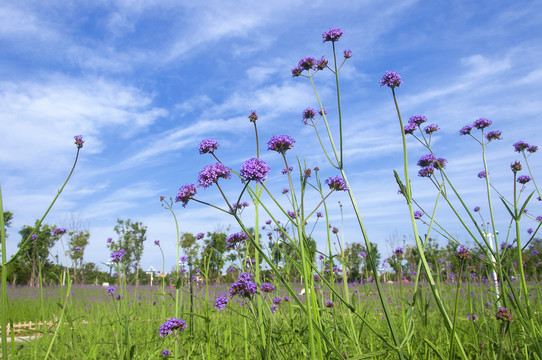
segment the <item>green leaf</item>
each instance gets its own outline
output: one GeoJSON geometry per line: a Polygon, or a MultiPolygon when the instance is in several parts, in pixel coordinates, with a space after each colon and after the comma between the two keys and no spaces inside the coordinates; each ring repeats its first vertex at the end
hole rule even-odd
{"type": "Polygon", "coordinates": [[[514,221],[517,221],[516,217],[509,207],[507,203],[505,201],[503,197],[500,197],[501,200],[507,209],[511,216],[514,221]]]}

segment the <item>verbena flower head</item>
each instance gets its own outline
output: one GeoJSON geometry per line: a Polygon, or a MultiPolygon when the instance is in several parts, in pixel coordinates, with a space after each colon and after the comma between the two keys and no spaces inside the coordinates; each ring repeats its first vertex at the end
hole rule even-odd
{"type": "Polygon", "coordinates": [[[428,154],[423,156],[418,160],[417,164],[418,166],[423,167],[430,166],[437,160],[435,155],[433,154],[428,154]]]}
{"type": "Polygon", "coordinates": [[[279,305],[281,303],[282,299],[281,297],[277,297],[275,298],[274,298],[272,302],[274,303],[272,304],[279,305]]]}
{"type": "Polygon", "coordinates": [[[460,260],[467,260],[471,259],[471,255],[470,255],[468,247],[465,247],[465,246],[461,244],[455,254],[456,258],[460,260]]]}
{"type": "Polygon", "coordinates": [[[429,135],[430,135],[435,132],[439,130],[439,127],[435,124],[431,124],[424,128],[424,132],[429,135]]]}
{"type": "Polygon", "coordinates": [[[404,133],[407,134],[413,134],[415,130],[416,130],[418,126],[415,124],[407,124],[404,128],[404,133]]]}
{"type": "Polygon", "coordinates": [[[510,165],[511,169],[514,173],[516,173],[522,170],[522,166],[520,162],[518,161],[516,161],[510,165]]]}
{"type": "Polygon", "coordinates": [[[526,150],[530,153],[533,153],[537,151],[538,150],[538,146],[534,145],[532,145],[526,150]]]}
{"type": "Polygon", "coordinates": [[[205,235],[202,231],[200,234],[199,232],[196,236],[196,239],[199,240],[204,238],[205,236],[205,235]]]}
{"type": "Polygon", "coordinates": [[[474,207],[474,212],[479,212],[480,211],[480,207],[479,206],[475,206],[477,207],[474,207]]]}
{"type": "Polygon", "coordinates": [[[205,139],[201,141],[199,148],[199,153],[201,154],[212,153],[217,149],[219,145],[217,141],[213,139],[205,139]]]}
{"type": "Polygon", "coordinates": [[[330,299],[326,299],[325,302],[325,306],[329,308],[333,308],[335,305],[330,299]]]}
{"type": "Polygon", "coordinates": [[[179,260],[180,260],[180,262],[184,264],[185,263],[188,261],[188,257],[186,256],[181,256],[179,260]]]}
{"type": "Polygon", "coordinates": [[[187,326],[185,321],[181,319],[173,318],[171,318],[161,325],[159,329],[159,333],[160,337],[164,337],[172,333],[177,330],[183,331],[187,326]]]}
{"type": "Polygon", "coordinates": [[[502,140],[502,136],[501,138],[502,132],[498,130],[497,130],[486,133],[486,138],[489,143],[490,142],[494,140],[502,140]]]}
{"type": "Polygon", "coordinates": [[[520,153],[529,148],[529,144],[525,142],[521,141],[520,141],[513,144],[514,150],[516,152],[520,153]]]}
{"type": "Polygon", "coordinates": [[[416,219],[420,219],[422,217],[424,213],[421,211],[414,211],[414,218],[416,219]]]}
{"type": "Polygon", "coordinates": [[[467,319],[470,320],[474,321],[475,320],[479,317],[473,313],[472,313],[468,315],[467,319]]]}
{"type": "Polygon", "coordinates": [[[398,257],[402,257],[404,253],[404,249],[401,247],[399,247],[395,249],[394,254],[398,257]]]}
{"type": "Polygon", "coordinates": [[[303,119],[305,124],[306,124],[308,119],[314,119],[315,115],[316,115],[316,111],[312,108],[306,108],[303,112],[303,119]]]}
{"type": "Polygon", "coordinates": [[[167,356],[171,355],[171,353],[168,349],[164,349],[161,354],[163,356],[167,356]]]}
{"type": "Polygon", "coordinates": [[[106,291],[107,294],[109,294],[113,295],[115,293],[116,289],[115,287],[111,286],[109,286],[106,291]]]}
{"type": "Polygon", "coordinates": [[[252,298],[257,291],[257,285],[253,281],[252,276],[248,273],[241,273],[238,278],[238,281],[232,284],[229,290],[229,296],[232,297],[236,295],[245,298],[252,298]]]}
{"type": "Polygon", "coordinates": [[[429,177],[434,174],[434,170],[435,170],[433,166],[425,166],[420,169],[418,173],[418,176],[423,177],[429,177]]]}
{"type": "Polygon", "coordinates": [[[327,115],[328,113],[326,109],[324,107],[322,111],[322,109],[318,110],[318,114],[321,116],[327,115]]]}
{"type": "Polygon", "coordinates": [[[68,231],[64,228],[57,228],[53,230],[52,235],[55,236],[62,235],[66,233],[68,231]]]}
{"type": "Polygon", "coordinates": [[[323,42],[331,41],[332,42],[338,41],[340,38],[344,33],[345,32],[338,28],[328,28],[330,29],[322,34],[323,42]]]}
{"type": "Polygon", "coordinates": [[[275,313],[278,307],[276,306],[278,305],[272,305],[270,308],[271,313],[275,313]]]}
{"type": "Polygon", "coordinates": [[[303,68],[299,66],[297,66],[293,68],[292,67],[291,72],[293,77],[299,77],[302,73],[303,72],[303,68]]]}
{"type": "Polygon", "coordinates": [[[119,249],[121,250],[112,253],[110,259],[111,257],[111,261],[114,262],[118,263],[124,256],[126,252],[124,249],[119,249]]]}
{"type": "Polygon", "coordinates": [[[205,166],[203,170],[198,174],[198,180],[199,186],[205,188],[210,187],[214,183],[218,182],[218,179],[221,178],[227,179],[231,178],[231,170],[225,166],[221,163],[216,163],[209,165],[205,166]]]}
{"type": "Polygon", "coordinates": [[[322,58],[316,61],[316,70],[323,70],[327,67],[328,63],[328,60],[325,59],[323,55],[322,58]]]}
{"type": "Polygon", "coordinates": [[[219,311],[222,311],[226,306],[229,301],[229,298],[227,297],[221,296],[217,298],[214,303],[214,307],[219,311]]]}
{"type": "Polygon", "coordinates": [[[264,283],[260,286],[260,290],[265,293],[269,293],[275,290],[274,286],[268,283],[264,283]]]}
{"type": "Polygon", "coordinates": [[[427,121],[427,120],[426,116],[420,115],[415,115],[409,118],[409,124],[420,125],[425,122],[427,121]]]}
{"type": "Polygon", "coordinates": [[[233,203],[232,206],[234,210],[242,210],[250,205],[249,204],[248,202],[242,202],[240,203],[233,203]]]}
{"type": "Polygon", "coordinates": [[[446,159],[442,158],[437,158],[437,159],[433,165],[436,169],[445,169],[448,161],[446,159]]]}
{"type": "Polygon", "coordinates": [[[257,119],[258,121],[258,116],[255,111],[252,111],[250,115],[248,117],[251,123],[252,122],[256,122],[257,119]]]}
{"type": "Polygon", "coordinates": [[[189,200],[193,198],[196,194],[196,186],[193,184],[184,184],[179,190],[177,195],[175,199],[176,202],[181,202],[184,208],[189,201],[189,200]]]}
{"type": "Polygon", "coordinates": [[[380,82],[380,86],[387,86],[391,88],[400,87],[400,85],[404,82],[401,80],[401,76],[397,73],[392,71],[387,71],[382,78],[380,82]]]}
{"type": "Polygon", "coordinates": [[[530,176],[526,175],[522,175],[517,178],[517,182],[523,185],[527,183],[531,180],[530,176]]]}
{"type": "Polygon", "coordinates": [[[331,190],[342,191],[347,191],[349,190],[344,179],[338,175],[337,176],[328,178],[329,179],[325,180],[326,184],[328,185],[331,190]]]}
{"type": "Polygon", "coordinates": [[[244,162],[240,170],[240,175],[244,181],[255,181],[258,183],[262,183],[266,179],[267,175],[270,171],[269,165],[262,160],[256,158],[252,158],[244,162]]]}
{"type": "Polygon", "coordinates": [[[479,178],[484,178],[484,180],[487,176],[486,171],[482,171],[478,173],[477,176],[479,178]]]}
{"type": "Polygon", "coordinates": [[[492,121],[488,119],[483,118],[479,118],[481,119],[476,120],[473,125],[476,128],[481,130],[485,128],[490,126],[492,123],[492,121]]]}
{"type": "Polygon", "coordinates": [[[466,125],[459,131],[460,135],[468,135],[470,134],[472,129],[473,129],[473,125],[466,125]]]}
{"type": "Polygon", "coordinates": [[[316,62],[315,58],[311,57],[305,57],[299,61],[298,66],[304,69],[305,70],[309,70],[315,68],[316,62]]]}
{"type": "Polygon", "coordinates": [[[107,243],[110,244],[111,244],[113,240],[112,239],[110,236],[108,239],[107,237],[107,243]]]}
{"type": "Polygon", "coordinates": [[[495,315],[496,319],[501,321],[504,322],[512,322],[513,320],[513,318],[509,310],[504,307],[499,307],[497,312],[495,315]]]}
{"type": "Polygon", "coordinates": [[[350,59],[352,56],[352,51],[350,49],[346,49],[345,51],[344,49],[343,55],[345,59],[350,59]]]}
{"type": "Polygon", "coordinates": [[[244,242],[248,239],[247,235],[243,232],[233,234],[229,235],[226,239],[226,249],[230,250],[234,248],[239,244],[244,242]]]}
{"type": "Polygon", "coordinates": [[[155,240],[154,243],[156,246],[160,246],[160,240],[155,240]]]}
{"type": "Polygon", "coordinates": [[[80,252],[81,250],[81,248],[79,246],[75,246],[74,250],[76,251],[74,252],[80,252]]]}
{"type": "Polygon", "coordinates": [[[294,139],[287,135],[277,135],[272,137],[268,143],[268,150],[271,150],[276,151],[284,155],[286,151],[292,148],[295,141],[294,139]]]}
{"type": "Polygon", "coordinates": [[[77,148],[80,149],[82,148],[85,141],[83,139],[82,135],[76,135],[75,137],[74,135],[75,142],[74,142],[77,148]]]}

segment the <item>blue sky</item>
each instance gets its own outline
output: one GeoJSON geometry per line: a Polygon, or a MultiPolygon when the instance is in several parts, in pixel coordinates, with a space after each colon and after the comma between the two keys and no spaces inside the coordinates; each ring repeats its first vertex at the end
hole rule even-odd
{"type": "MultiPolygon", "coordinates": [[[[538,146],[542,124],[542,25],[535,15],[542,11],[541,1],[384,1],[271,1],[267,2],[237,1],[99,1],[73,2],[55,1],[1,2],[0,13],[0,178],[4,208],[15,213],[7,248],[13,253],[19,240],[18,229],[40,217],[67,175],[75,153],[72,136],[82,134],[86,141],[74,176],[45,222],[68,227],[72,217],[90,230],[91,238],[84,260],[98,263],[107,261],[106,238],[113,235],[116,218],[128,218],[148,225],[148,237],[142,267],[161,267],[160,253],[151,243],[159,238],[167,254],[173,254],[175,230],[172,218],[160,205],[159,196],[173,197],[182,184],[195,182],[198,172],[214,159],[197,151],[200,140],[213,137],[222,145],[217,153],[225,164],[238,171],[243,161],[255,155],[253,128],[246,117],[256,109],[261,142],[267,142],[272,135],[288,134],[297,140],[294,149],[287,154],[293,163],[296,155],[306,159],[308,167],[320,166],[324,177],[338,174],[326,162],[312,130],[301,123],[302,109],[318,106],[307,78],[292,78],[290,71],[303,56],[332,58],[330,44],[321,42],[321,34],[331,27],[340,27],[345,33],[337,44],[338,50],[351,49],[353,56],[341,70],[341,94],[343,103],[345,166],[371,239],[385,255],[396,246],[413,241],[406,205],[398,194],[391,170],[402,168],[400,133],[389,88],[379,88],[380,77],[389,69],[401,74],[405,83],[396,91],[404,118],[421,113],[442,128],[432,139],[435,152],[449,161],[447,172],[471,208],[478,204],[488,218],[483,182],[475,176],[482,168],[480,148],[473,139],[458,136],[458,129],[483,116],[494,121],[491,129],[503,131],[503,140],[488,145],[488,161],[493,184],[510,197],[512,180],[509,164],[522,158],[511,147],[519,139],[538,146]]],[[[182,231],[197,233],[221,229],[240,230],[233,220],[195,202],[175,207],[182,231]]],[[[362,241],[346,194],[335,194],[329,202],[332,225],[341,226],[344,242],[362,241]],[[338,202],[344,203],[344,223],[342,227],[338,202]]],[[[427,152],[410,139],[409,158],[415,196],[425,206],[431,206],[436,194],[428,180],[416,177],[416,160],[427,152]]],[[[336,103],[331,73],[320,73],[314,80],[336,131],[336,103]]],[[[262,149],[262,158],[272,166],[267,186],[278,193],[286,186],[280,156],[262,149]]],[[[466,236],[444,205],[438,209],[438,217],[461,242],[466,236]]],[[[506,233],[509,224],[500,201],[494,197],[499,232],[506,233]]],[[[198,198],[221,205],[218,190],[214,187],[199,192],[198,198]]],[[[234,178],[224,188],[234,198],[242,186],[234,178]]],[[[538,152],[529,159],[536,177],[542,167],[538,152]]],[[[533,203],[528,209],[534,215],[542,215],[541,205],[533,203]]],[[[175,264],[175,256],[166,256],[167,268],[175,264]]],[[[523,231],[536,223],[525,218],[523,231]]],[[[253,215],[248,208],[243,217],[249,222],[253,215]]],[[[323,236],[316,235],[320,248],[324,249],[323,236]]]]}

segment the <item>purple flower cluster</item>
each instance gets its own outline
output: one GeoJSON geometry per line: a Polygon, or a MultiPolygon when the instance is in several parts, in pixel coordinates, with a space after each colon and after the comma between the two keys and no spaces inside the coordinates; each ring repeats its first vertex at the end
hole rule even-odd
{"type": "Polygon", "coordinates": [[[325,301],[325,306],[329,308],[333,308],[335,305],[331,300],[327,299],[325,301]]]}
{"type": "Polygon", "coordinates": [[[512,315],[509,310],[504,307],[499,307],[497,312],[495,315],[496,319],[505,322],[512,322],[513,318],[512,315]]]}
{"type": "Polygon", "coordinates": [[[498,130],[497,130],[486,133],[486,138],[489,143],[490,142],[494,140],[502,140],[502,136],[501,138],[502,132],[498,130]]]}
{"type": "Polygon", "coordinates": [[[350,59],[352,56],[352,51],[350,49],[346,49],[345,51],[344,49],[343,55],[345,59],[350,59]]]}
{"type": "Polygon", "coordinates": [[[526,175],[522,175],[517,178],[517,182],[523,185],[524,185],[530,181],[531,180],[530,176],[526,175]]]}
{"type": "Polygon", "coordinates": [[[409,124],[420,125],[425,122],[427,121],[427,120],[426,116],[420,115],[415,115],[409,118],[409,124]]]}
{"type": "Polygon", "coordinates": [[[523,141],[520,141],[513,144],[514,148],[515,151],[519,153],[524,152],[525,150],[529,152],[529,153],[533,153],[537,151],[538,149],[538,147],[534,145],[531,146],[527,143],[523,141]]]}
{"type": "Polygon", "coordinates": [[[244,208],[249,206],[249,203],[247,202],[243,202],[239,203],[233,203],[232,206],[234,210],[240,210],[244,209],[244,208]]]}
{"type": "Polygon", "coordinates": [[[200,144],[199,149],[199,153],[201,154],[212,153],[217,149],[219,145],[217,141],[212,139],[204,139],[200,144]]]}
{"type": "Polygon", "coordinates": [[[289,136],[285,135],[276,135],[278,136],[273,136],[268,143],[268,150],[271,150],[276,151],[284,155],[286,151],[292,148],[294,143],[295,143],[295,140],[289,136]]]}
{"type": "Polygon", "coordinates": [[[329,179],[325,180],[326,184],[328,185],[331,190],[342,191],[347,191],[349,190],[346,184],[346,181],[341,177],[337,175],[338,176],[327,178],[329,179]]]}
{"type": "Polygon", "coordinates": [[[328,63],[328,59],[327,61],[323,55],[319,60],[316,61],[316,64],[315,69],[318,70],[323,70],[327,67],[328,63]]]}
{"type": "Polygon", "coordinates": [[[203,170],[199,173],[198,178],[198,182],[200,187],[207,188],[211,186],[212,184],[217,182],[219,178],[227,179],[231,178],[231,170],[225,166],[221,163],[216,163],[209,165],[205,166],[203,170]]]}
{"type": "Polygon", "coordinates": [[[82,135],[76,135],[75,137],[74,135],[75,142],[74,142],[78,150],[82,148],[85,141],[83,139],[82,135]]]}
{"type": "Polygon", "coordinates": [[[245,298],[252,298],[257,292],[257,285],[253,281],[252,276],[248,273],[241,273],[238,278],[237,282],[233,283],[229,290],[229,296],[232,297],[236,295],[245,298]]]}
{"type": "Polygon", "coordinates": [[[252,111],[250,115],[248,117],[251,123],[252,122],[256,122],[257,119],[258,121],[258,116],[255,111],[252,111]]]}
{"type": "Polygon", "coordinates": [[[167,356],[171,355],[171,353],[168,349],[164,349],[161,354],[163,356],[167,356]]]}
{"type": "Polygon", "coordinates": [[[240,170],[240,175],[244,181],[256,181],[258,184],[264,181],[270,171],[269,165],[263,161],[257,158],[252,158],[244,162],[240,170]]]}
{"type": "Polygon", "coordinates": [[[486,171],[480,171],[477,175],[478,178],[486,178],[487,176],[487,175],[486,171]]]}
{"type": "Polygon", "coordinates": [[[435,132],[439,130],[439,127],[435,124],[430,124],[424,128],[424,132],[429,135],[430,135],[435,132]]]}
{"type": "Polygon", "coordinates": [[[124,256],[126,252],[124,249],[119,249],[121,250],[112,253],[111,256],[111,261],[114,262],[118,263],[124,256]]]}
{"type": "Polygon", "coordinates": [[[275,290],[275,287],[272,285],[268,283],[263,283],[260,287],[261,292],[268,293],[269,293],[275,290]]]}
{"type": "Polygon", "coordinates": [[[52,235],[52,236],[56,236],[65,234],[68,231],[64,228],[57,228],[53,230],[52,235]]]}
{"type": "Polygon", "coordinates": [[[109,286],[106,291],[107,294],[109,294],[113,295],[115,293],[116,289],[115,287],[111,286],[109,286]]]}
{"type": "Polygon", "coordinates": [[[324,32],[322,35],[323,42],[331,41],[332,42],[338,41],[340,38],[344,33],[345,32],[338,28],[329,28],[328,31],[324,32]]]}
{"type": "Polygon", "coordinates": [[[476,120],[473,125],[476,128],[481,130],[485,128],[490,126],[492,123],[492,121],[488,119],[484,118],[479,118],[481,119],[476,120]]]}
{"type": "Polygon", "coordinates": [[[472,129],[473,129],[473,125],[466,125],[459,131],[460,135],[468,135],[470,134],[472,129]]]}
{"type": "Polygon", "coordinates": [[[154,243],[156,246],[160,246],[160,240],[155,240],[154,243]]]}
{"type": "Polygon", "coordinates": [[[285,168],[281,170],[281,172],[283,175],[293,171],[293,166],[289,166],[288,168],[285,168]]]}
{"type": "Polygon", "coordinates": [[[185,207],[189,200],[193,198],[195,196],[196,192],[196,186],[193,184],[184,184],[179,190],[177,195],[175,199],[176,202],[181,202],[183,207],[185,207]]]}
{"type": "Polygon", "coordinates": [[[382,78],[380,82],[380,86],[387,86],[391,88],[400,87],[400,85],[404,82],[401,80],[401,76],[397,73],[392,71],[387,71],[382,78]]]}
{"type": "Polygon", "coordinates": [[[445,169],[447,162],[447,160],[443,158],[438,158],[433,154],[428,154],[423,156],[418,160],[417,165],[421,167],[418,173],[419,176],[424,177],[429,177],[434,174],[435,169],[445,169]]]}
{"type": "Polygon", "coordinates": [[[243,232],[238,232],[240,233],[236,233],[229,235],[226,239],[226,249],[230,250],[234,248],[239,244],[244,242],[248,239],[247,235],[243,232]]]}
{"type": "Polygon", "coordinates": [[[522,170],[522,166],[520,162],[518,161],[516,161],[510,165],[511,169],[514,173],[516,173],[522,170]]]}
{"type": "Polygon", "coordinates": [[[159,333],[160,337],[164,337],[168,335],[173,333],[173,331],[178,330],[184,330],[187,326],[185,321],[181,319],[173,318],[171,318],[161,325],[159,329],[159,333]]]}
{"type": "Polygon", "coordinates": [[[399,248],[396,248],[394,252],[395,256],[400,257],[402,257],[404,253],[404,249],[401,247],[397,247],[399,248]]]}
{"type": "Polygon", "coordinates": [[[221,296],[217,298],[214,303],[214,307],[219,311],[222,311],[226,306],[229,301],[229,298],[227,297],[221,296]]]}
{"type": "Polygon", "coordinates": [[[199,233],[196,235],[196,239],[199,240],[204,238],[205,236],[205,234],[203,233],[199,233]]]}
{"type": "Polygon", "coordinates": [[[480,211],[480,207],[479,206],[475,206],[473,210],[475,211],[473,212],[479,212],[480,211]]]}
{"type": "Polygon", "coordinates": [[[303,122],[306,126],[307,124],[309,119],[311,120],[315,118],[316,112],[313,108],[306,108],[303,112],[303,122]]]}
{"type": "Polygon", "coordinates": [[[471,259],[471,256],[468,248],[461,244],[458,249],[458,250],[455,254],[456,258],[460,260],[467,260],[471,259]]]}
{"type": "Polygon", "coordinates": [[[316,62],[315,58],[311,57],[305,57],[299,61],[298,66],[299,67],[305,70],[309,70],[314,68],[316,64],[316,62]]]}
{"type": "Polygon", "coordinates": [[[416,219],[420,219],[423,215],[424,213],[421,211],[414,211],[414,218],[416,219]]]}

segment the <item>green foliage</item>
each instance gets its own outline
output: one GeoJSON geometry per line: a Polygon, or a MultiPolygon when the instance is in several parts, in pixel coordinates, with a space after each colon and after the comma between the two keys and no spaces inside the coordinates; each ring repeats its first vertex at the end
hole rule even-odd
{"type": "MultiPolygon", "coordinates": [[[[125,220],[121,219],[117,219],[117,224],[114,229],[118,236],[117,241],[112,241],[108,246],[112,252],[118,251],[123,248],[126,252],[123,258],[123,262],[127,264],[135,264],[139,269],[139,264],[143,253],[144,245],[146,238],[147,227],[140,222],[133,222],[129,219],[125,220]]],[[[127,267],[126,271],[130,272],[131,268],[127,267]]]]}
{"type": "Polygon", "coordinates": [[[52,233],[56,226],[51,226],[47,224],[42,224],[38,228],[39,220],[36,220],[35,227],[26,225],[25,224],[19,232],[21,239],[18,245],[21,250],[22,250],[21,255],[17,260],[20,269],[25,268],[25,267],[30,269],[30,274],[28,280],[28,286],[38,286],[38,274],[39,266],[43,266],[49,263],[48,256],[49,258],[50,250],[60,238],[57,236],[53,236],[52,233]],[[34,232],[34,238],[29,241],[26,241],[33,232],[34,232]]]}

